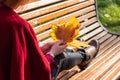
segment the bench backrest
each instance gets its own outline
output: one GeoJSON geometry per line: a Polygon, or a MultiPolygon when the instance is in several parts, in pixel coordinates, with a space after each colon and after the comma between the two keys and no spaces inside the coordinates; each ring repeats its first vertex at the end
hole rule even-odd
{"type": "Polygon", "coordinates": [[[38,41],[45,41],[45,42],[53,40],[50,38],[51,26],[52,24],[56,24],[64,20],[66,20],[72,16],[76,16],[80,21],[82,25],[81,28],[80,35],[77,37],[81,37],[81,35],[84,40],[87,40],[93,36],[103,31],[103,27],[102,29],[97,21],[96,11],[95,2],[94,0],[43,0],[39,1],[25,5],[23,10],[21,11],[23,12],[17,11],[17,12],[32,25],[35,32],[37,36],[38,41]]]}

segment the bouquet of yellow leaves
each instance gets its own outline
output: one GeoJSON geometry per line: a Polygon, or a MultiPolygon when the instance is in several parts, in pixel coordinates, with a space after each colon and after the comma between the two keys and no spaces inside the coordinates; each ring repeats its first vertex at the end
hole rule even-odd
{"type": "Polygon", "coordinates": [[[53,24],[55,25],[52,25],[52,29],[51,36],[55,42],[56,41],[63,40],[65,45],[66,44],[69,46],[76,47],[74,48],[88,47],[89,46],[87,42],[82,42],[78,40],[76,40],[77,37],[79,33],[81,24],[80,25],[79,20],[74,17],[72,17],[67,21],[61,22],[61,23],[57,25],[53,24]]]}

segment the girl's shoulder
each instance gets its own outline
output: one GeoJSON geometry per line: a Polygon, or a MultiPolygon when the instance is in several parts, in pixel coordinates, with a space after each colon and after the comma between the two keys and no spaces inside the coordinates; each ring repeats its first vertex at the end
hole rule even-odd
{"type": "Polygon", "coordinates": [[[14,26],[18,26],[21,27],[25,26],[29,26],[29,23],[25,20],[20,17],[14,10],[10,8],[5,6],[6,5],[1,5],[3,3],[0,3],[1,6],[0,7],[0,24],[12,26],[10,25],[14,26]]]}

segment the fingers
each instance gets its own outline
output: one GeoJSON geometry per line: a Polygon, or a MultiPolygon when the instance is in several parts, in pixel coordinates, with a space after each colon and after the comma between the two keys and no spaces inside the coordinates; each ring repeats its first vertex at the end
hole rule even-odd
{"type": "Polygon", "coordinates": [[[65,47],[66,49],[67,45],[60,45],[60,47],[64,49],[65,47]]]}
{"type": "Polygon", "coordinates": [[[58,41],[57,44],[61,45],[67,45],[63,43],[65,42],[62,40],[58,41]]]}
{"type": "Polygon", "coordinates": [[[49,45],[54,45],[56,43],[54,42],[49,42],[45,44],[49,45]]]}
{"type": "Polygon", "coordinates": [[[56,44],[58,45],[60,50],[62,51],[68,46],[64,44],[63,41],[60,41],[56,44]]]}

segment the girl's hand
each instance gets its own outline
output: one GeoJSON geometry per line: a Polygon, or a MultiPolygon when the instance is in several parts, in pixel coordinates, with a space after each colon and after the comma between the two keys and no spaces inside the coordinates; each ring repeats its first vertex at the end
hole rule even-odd
{"type": "Polygon", "coordinates": [[[49,50],[49,54],[51,54],[55,56],[56,56],[63,52],[66,47],[68,47],[62,42],[64,41],[61,41],[57,42],[52,46],[50,52],[49,50]]]}
{"type": "Polygon", "coordinates": [[[45,54],[51,50],[51,47],[56,43],[54,42],[49,42],[47,43],[41,47],[41,49],[43,52],[45,54]]]}

